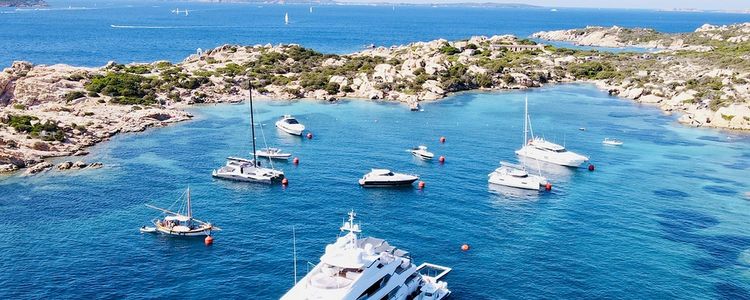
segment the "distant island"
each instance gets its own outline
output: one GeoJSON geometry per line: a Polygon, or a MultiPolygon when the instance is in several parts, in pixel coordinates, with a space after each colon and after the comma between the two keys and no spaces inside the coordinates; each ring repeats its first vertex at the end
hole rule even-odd
{"type": "MultiPolygon", "coordinates": [[[[273,100],[310,99],[333,101],[340,99],[361,99],[400,102],[413,107],[421,102],[439,100],[457,91],[524,89],[559,83],[578,82],[591,83],[613,95],[656,106],[668,113],[679,113],[679,122],[690,125],[750,131],[750,23],[723,26],[704,25],[692,33],[667,34],[644,28],[595,27],[535,33],[533,37],[595,46],[660,48],[655,53],[629,52],[616,53],[555,47],[510,35],[474,37],[458,41],[436,40],[389,47],[373,47],[348,55],[325,54],[297,45],[226,45],[191,55],[180,63],[162,62],[121,64],[112,61],[103,67],[89,68],[60,65],[36,65],[18,60],[0,74],[0,172],[28,168],[27,173],[40,172],[53,166],[43,158],[73,155],[118,133],[138,131],[190,119],[191,115],[183,110],[187,105],[207,103],[240,102],[248,98],[251,85],[254,97],[273,100]]],[[[57,168],[69,168],[69,163],[57,168]]]]}
{"type": "Polygon", "coordinates": [[[539,6],[517,3],[474,2],[435,3],[418,3],[396,2],[390,2],[376,1],[368,2],[366,1],[362,2],[327,0],[187,0],[194,2],[225,3],[247,3],[270,4],[304,4],[327,5],[339,4],[350,5],[375,5],[390,6],[394,5],[403,6],[424,6],[447,7],[455,7],[459,6],[466,7],[489,7],[512,8],[540,8],[539,6]]]}
{"type": "Polygon", "coordinates": [[[20,8],[25,7],[45,7],[49,5],[43,0],[0,0],[0,7],[16,7],[20,8]]]}

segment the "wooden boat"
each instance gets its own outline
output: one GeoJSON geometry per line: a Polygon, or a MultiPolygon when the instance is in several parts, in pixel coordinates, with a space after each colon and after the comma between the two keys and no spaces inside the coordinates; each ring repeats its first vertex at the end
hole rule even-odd
{"type": "Polygon", "coordinates": [[[152,221],[155,227],[142,227],[140,232],[154,232],[172,236],[204,236],[211,235],[212,230],[222,230],[210,223],[193,218],[192,213],[191,204],[190,189],[188,188],[184,194],[175,202],[181,204],[178,206],[182,208],[177,211],[172,211],[147,204],[145,206],[161,211],[165,216],[161,219],[157,218],[152,221]],[[184,196],[185,201],[182,201],[184,196]]]}

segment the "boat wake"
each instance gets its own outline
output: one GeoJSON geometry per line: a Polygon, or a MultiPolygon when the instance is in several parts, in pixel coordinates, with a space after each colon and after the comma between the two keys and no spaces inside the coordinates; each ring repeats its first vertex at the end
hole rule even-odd
{"type": "Polygon", "coordinates": [[[110,27],[120,29],[185,29],[208,28],[226,28],[239,27],[237,26],[202,26],[198,25],[176,26],[163,26],[141,25],[121,25],[111,24],[110,27]]]}

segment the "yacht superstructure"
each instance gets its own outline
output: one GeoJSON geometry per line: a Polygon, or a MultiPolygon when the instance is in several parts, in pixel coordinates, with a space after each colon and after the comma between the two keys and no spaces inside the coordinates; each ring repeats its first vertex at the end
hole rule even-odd
{"type": "Polygon", "coordinates": [[[524,137],[525,142],[521,149],[514,152],[519,156],[569,167],[578,167],[583,163],[589,160],[589,158],[571,151],[568,151],[564,146],[548,141],[541,137],[534,136],[530,118],[528,112],[528,98],[526,98],[525,105],[525,129],[527,125],[529,130],[525,130],[524,137]],[[528,134],[530,130],[531,135],[531,139],[528,139],[528,134]]]}
{"type": "Polygon", "coordinates": [[[337,238],[334,243],[327,245],[319,263],[283,296],[281,300],[310,300],[314,299],[337,300],[374,299],[443,299],[450,294],[446,282],[439,280],[452,269],[445,267],[426,263],[417,267],[413,262],[408,252],[389,245],[385,240],[371,237],[360,238],[361,229],[360,224],[353,223],[356,215],[352,210],[347,221],[339,228],[344,235],[337,238]],[[437,270],[439,274],[435,276],[429,276],[419,272],[427,269],[437,270]]]}

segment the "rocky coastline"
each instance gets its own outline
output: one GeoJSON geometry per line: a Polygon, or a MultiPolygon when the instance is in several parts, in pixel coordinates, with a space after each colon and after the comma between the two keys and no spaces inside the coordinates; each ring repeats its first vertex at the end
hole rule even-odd
{"type": "MultiPolygon", "coordinates": [[[[333,101],[343,98],[367,99],[402,102],[408,106],[444,98],[451,92],[480,89],[493,90],[533,88],[552,83],[590,82],[614,95],[660,106],[664,111],[681,113],[680,122],[693,125],[745,130],[750,129],[750,84],[750,66],[740,61],[748,59],[747,40],[738,34],[728,38],[725,31],[738,32],[749,26],[740,24],[733,27],[713,27],[705,32],[724,32],[712,42],[702,44],[712,49],[684,48],[653,53],[614,53],[558,48],[511,36],[475,37],[461,41],[436,40],[389,47],[375,47],[347,55],[322,54],[298,45],[226,45],[191,55],[178,64],[162,61],[146,64],[120,64],[113,62],[98,68],[87,68],[64,65],[34,65],[28,62],[16,62],[0,74],[0,172],[9,172],[24,168],[42,171],[53,168],[44,158],[73,155],[118,133],[139,131],[191,119],[191,115],[181,109],[188,105],[206,103],[239,102],[247,98],[249,87],[253,87],[253,96],[281,101],[306,98],[333,101]],[[725,60],[733,58],[740,62],[729,64],[725,60]]],[[[61,170],[86,163],[65,162],[56,167],[61,170]]],[[[551,35],[534,34],[538,37],[551,35]]]]}

